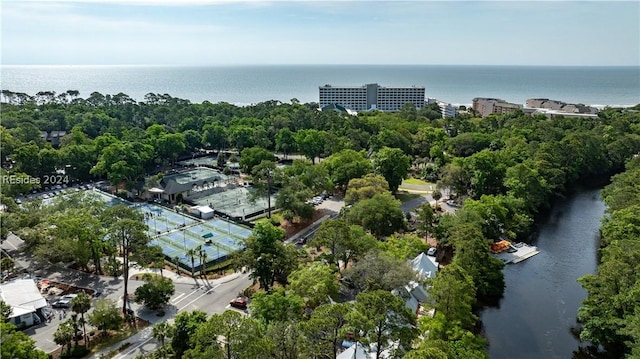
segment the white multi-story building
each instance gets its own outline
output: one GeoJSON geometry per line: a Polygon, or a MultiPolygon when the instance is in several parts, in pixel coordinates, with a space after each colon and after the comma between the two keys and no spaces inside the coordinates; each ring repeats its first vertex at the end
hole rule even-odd
{"type": "Polygon", "coordinates": [[[319,102],[320,108],[331,105],[339,105],[352,110],[359,111],[375,110],[384,111],[399,111],[406,103],[412,103],[419,109],[424,108],[425,104],[425,88],[416,86],[408,87],[383,87],[375,83],[357,87],[349,87],[325,85],[319,87],[319,102]]]}
{"type": "Polygon", "coordinates": [[[441,115],[442,113],[442,118],[456,118],[458,111],[457,107],[452,105],[453,104],[442,102],[438,102],[438,105],[440,109],[441,115]]]}

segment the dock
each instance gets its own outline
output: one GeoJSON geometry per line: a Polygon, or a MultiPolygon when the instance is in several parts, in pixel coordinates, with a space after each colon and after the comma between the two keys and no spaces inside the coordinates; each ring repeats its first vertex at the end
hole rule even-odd
{"type": "Polygon", "coordinates": [[[510,250],[506,250],[494,255],[501,260],[506,264],[513,263],[518,263],[536,255],[541,252],[535,246],[531,246],[525,243],[521,243],[513,244],[509,246],[510,250]]]}

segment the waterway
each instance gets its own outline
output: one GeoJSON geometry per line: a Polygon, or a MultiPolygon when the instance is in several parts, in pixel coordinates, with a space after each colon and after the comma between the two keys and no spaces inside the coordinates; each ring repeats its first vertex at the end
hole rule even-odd
{"type": "Polygon", "coordinates": [[[509,264],[504,269],[506,288],[498,307],[485,308],[480,315],[486,336],[489,341],[489,354],[492,359],[513,358],[525,359],[554,358],[568,359],[574,357],[580,346],[585,346],[572,334],[572,328],[576,328],[576,316],[582,300],[586,297],[586,292],[576,280],[583,275],[596,272],[600,221],[604,214],[605,206],[600,197],[600,189],[580,190],[554,206],[546,220],[541,223],[538,234],[531,242],[542,252],[537,255],[517,264],[509,264]]]}

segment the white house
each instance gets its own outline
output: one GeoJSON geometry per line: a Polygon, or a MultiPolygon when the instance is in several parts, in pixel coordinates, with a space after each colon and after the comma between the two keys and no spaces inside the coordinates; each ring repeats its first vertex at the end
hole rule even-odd
{"type": "Polygon", "coordinates": [[[47,301],[40,293],[33,279],[17,279],[12,281],[0,284],[0,298],[7,304],[11,306],[12,312],[9,318],[9,322],[17,326],[18,328],[32,326],[34,323],[33,315],[40,309],[48,305],[47,301]]]}
{"type": "Polygon", "coordinates": [[[421,253],[411,261],[411,266],[413,270],[417,273],[419,280],[423,280],[429,278],[434,278],[438,269],[438,264],[434,257],[426,255],[425,253],[421,253]]]}

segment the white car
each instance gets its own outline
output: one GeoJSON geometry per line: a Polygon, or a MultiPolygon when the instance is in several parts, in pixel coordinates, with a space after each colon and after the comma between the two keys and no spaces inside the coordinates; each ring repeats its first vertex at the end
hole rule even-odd
{"type": "Polygon", "coordinates": [[[68,295],[62,296],[61,298],[52,304],[52,307],[67,308],[71,307],[71,300],[77,296],[77,294],[70,294],[68,295]]]}

